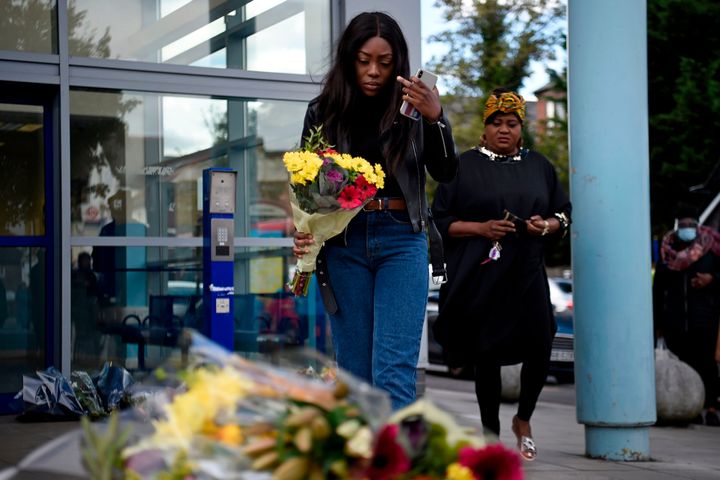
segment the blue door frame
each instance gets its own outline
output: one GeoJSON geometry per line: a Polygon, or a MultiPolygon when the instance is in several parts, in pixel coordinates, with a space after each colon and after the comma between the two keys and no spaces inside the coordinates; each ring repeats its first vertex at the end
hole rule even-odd
{"type": "MultiPolygon", "coordinates": [[[[44,330],[44,367],[59,365],[59,343],[60,319],[56,287],[59,276],[59,257],[56,257],[57,236],[59,231],[59,218],[56,213],[56,193],[61,190],[56,187],[54,160],[58,151],[56,129],[56,109],[57,89],[52,87],[16,85],[0,83],[3,93],[0,97],[0,103],[23,105],[40,106],[43,110],[43,133],[44,197],[45,201],[43,210],[45,233],[41,236],[0,236],[0,248],[16,247],[41,248],[45,250],[45,280],[44,284],[45,298],[44,330]]],[[[12,400],[18,392],[7,392],[3,386],[0,390],[0,414],[17,413],[19,403],[12,400]]],[[[23,374],[35,374],[32,370],[23,374]]]]}

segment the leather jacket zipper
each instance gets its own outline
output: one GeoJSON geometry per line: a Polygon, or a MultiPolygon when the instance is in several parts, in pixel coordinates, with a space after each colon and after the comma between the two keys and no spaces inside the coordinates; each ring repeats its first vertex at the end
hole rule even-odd
{"type": "Polygon", "coordinates": [[[448,158],[447,151],[445,141],[443,133],[443,128],[445,128],[445,124],[440,121],[436,122],[437,126],[438,125],[441,141],[443,148],[444,154],[444,158],[448,158]]]}

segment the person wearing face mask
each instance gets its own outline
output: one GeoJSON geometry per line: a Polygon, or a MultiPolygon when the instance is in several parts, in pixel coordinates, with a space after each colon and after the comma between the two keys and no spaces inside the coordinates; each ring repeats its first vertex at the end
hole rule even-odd
{"type": "Polygon", "coordinates": [[[717,231],[699,224],[696,214],[690,209],[683,208],[677,219],[675,228],[664,235],[660,250],[660,260],[656,267],[653,284],[653,296],[656,337],[664,339],[669,350],[697,371],[702,378],[705,389],[705,417],[700,416],[695,422],[713,426],[720,426],[717,379],[718,373],[715,354],[720,314],[720,235],[717,231]]]}
{"type": "Polygon", "coordinates": [[[454,180],[438,187],[432,207],[434,218],[443,237],[447,261],[448,281],[440,290],[440,311],[433,330],[450,366],[474,367],[476,393],[483,426],[487,431],[500,435],[501,366],[522,363],[520,396],[512,427],[520,453],[526,460],[533,460],[538,453],[530,426],[530,419],[548,373],[553,338],[556,331],[544,261],[544,248],[547,240],[566,234],[570,223],[571,204],[558,179],[552,163],[539,152],[522,148],[522,130],[525,117],[525,102],[521,95],[506,89],[495,89],[486,102],[483,118],[485,127],[481,145],[461,154],[458,173],[454,180]]]}

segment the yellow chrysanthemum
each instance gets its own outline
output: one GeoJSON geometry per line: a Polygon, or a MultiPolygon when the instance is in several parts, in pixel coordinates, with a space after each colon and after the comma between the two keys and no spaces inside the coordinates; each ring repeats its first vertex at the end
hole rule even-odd
{"type": "Polygon", "coordinates": [[[239,399],[244,397],[252,387],[252,382],[235,369],[228,367],[218,371],[200,370],[193,373],[188,380],[189,387],[186,392],[176,395],[171,403],[165,406],[166,419],[155,422],[155,434],[153,438],[158,445],[177,446],[185,448],[189,447],[193,435],[207,429],[207,424],[222,413],[228,414],[233,412],[239,399]]]}
{"type": "Polygon", "coordinates": [[[354,157],[352,163],[352,167],[351,167],[354,171],[361,172],[369,167],[370,167],[370,165],[364,158],[360,157],[354,157]]]}
{"type": "Polygon", "coordinates": [[[385,174],[382,168],[379,164],[375,164],[374,167],[374,182],[371,182],[378,188],[383,188],[384,186],[384,182],[385,174]]]}
{"type": "Polygon", "coordinates": [[[346,154],[331,154],[330,157],[333,158],[334,162],[341,167],[347,170],[352,170],[353,160],[353,156],[346,154]]]}
{"type": "Polygon", "coordinates": [[[312,152],[300,151],[302,152],[288,152],[284,154],[283,161],[288,171],[291,175],[291,183],[304,185],[313,181],[316,177],[323,163],[322,159],[312,152]]]}
{"type": "Polygon", "coordinates": [[[457,463],[452,463],[447,467],[445,479],[448,480],[475,480],[475,477],[471,469],[465,466],[461,465],[457,463]]]}

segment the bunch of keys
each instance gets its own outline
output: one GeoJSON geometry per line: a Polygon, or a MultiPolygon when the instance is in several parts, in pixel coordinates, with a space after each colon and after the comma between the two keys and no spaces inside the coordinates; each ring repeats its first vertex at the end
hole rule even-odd
{"type": "Polygon", "coordinates": [[[500,257],[500,253],[502,249],[501,245],[498,241],[494,241],[492,247],[489,252],[488,257],[488,258],[484,260],[481,264],[482,265],[487,263],[491,261],[497,261],[500,257]]]}

